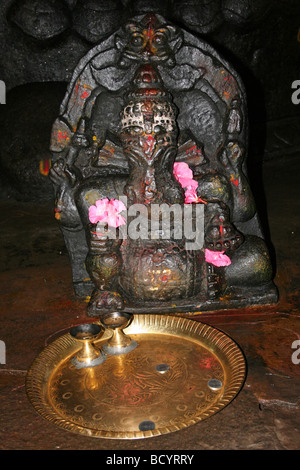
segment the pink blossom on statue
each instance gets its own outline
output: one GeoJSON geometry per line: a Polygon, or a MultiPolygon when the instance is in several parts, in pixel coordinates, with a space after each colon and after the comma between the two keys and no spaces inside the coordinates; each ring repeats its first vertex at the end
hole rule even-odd
{"type": "Polygon", "coordinates": [[[195,203],[202,202],[198,200],[200,199],[197,195],[197,194],[196,190],[192,188],[193,189],[186,189],[185,192],[185,203],[195,203]]]}
{"type": "Polygon", "coordinates": [[[109,201],[108,198],[104,198],[106,199],[101,199],[96,201],[95,203],[96,204],[89,207],[89,218],[90,222],[95,223],[104,220],[107,214],[107,209],[109,201]]]}
{"type": "Polygon", "coordinates": [[[126,208],[123,202],[117,199],[112,199],[109,201],[109,205],[114,208],[114,210],[120,213],[121,212],[126,210],[126,208]]]}
{"type": "Polygon", "coordinates": [[[199,197],[198,198],[197,192],[198,182],[193,179],[193,172],[190,168],[187,163],[181,162],[175,162],[173,168],[173,173],[176,179],[185,190],[185,203],[207,203],[199,197]]]}
{"type": "Polygon", "coordinates": [[[126,208],[122,201],[114,199],[109,200],[108,198],[104,198],[96,201],[95,205],[89,206],[89,219],[91,223],[95,224],[99,222],[106,223],[110,226],[115,228],[125,224],[126,222],[125,218],[119,214],[119,213],[127,209],[126,208]]]}
{"type": "Polygon", "coordinates": [[[205,249],[205,261],[218,267],[225,266],[227,266],[231,264],[231,260],[228,256],[224,254],[224,251],[219,252],[217,251],[212,251],[208,249],[205,249]]]}
{"type": "Polygon", "coordinates": [[[175,178],[180,182],[180,180],[184,179],[191,180],[193,179],[193,172],[187,164],[183,162],[175,162],[173,166],[173,170],[175,178]]]}
{"type": "Polygon", "coordinates": [[[185,189],[189,190],[193,189],[195,192],[198,186],[198,182],[196,180],[188,178],[183,178],[183,177],[179,179],[179,182],[183,188],[187,188],[185,189]]]}

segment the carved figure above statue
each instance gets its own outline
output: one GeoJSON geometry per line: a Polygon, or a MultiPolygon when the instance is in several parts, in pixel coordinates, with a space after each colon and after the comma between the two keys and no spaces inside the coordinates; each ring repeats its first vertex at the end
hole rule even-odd
{"type": "Polygon", "coordinates": [[[254,200],[247,177],[246,165],[247,149],[247,110],[245,93],[238,74],[211,46],[187,32],[167,22],[159,15],[149,13],[134,18],[112,35],[93,48],[80,62],[76,68],[52,130],[51,149],[54,158],[50,174],[56,197],[55,214],[64,236],[72,267],[74,288],[77,295],[90,298],[88,312],[92,316],[100,316],[103,312],[121,310],[144,313],[207,310],[271,303],[277,301],[277,291],[272,280],[273,272],[268,252],[260,226],[254,200]],[[167,212],[175,208],[190,209],[190,220],[199,232],[203,231],[203,243],[192,249],[186,248],[191,234],[178,237],[178,221],[173,214],[167,232],[160,218],[155,219],[154,208],[158,206],[167,212]],[[141,209],[139,237],[125,236],[123,228],[132,220],[132,207],[141,209]],[[151,231],[148,222],[156,219],[156,232],[151,231]]]}

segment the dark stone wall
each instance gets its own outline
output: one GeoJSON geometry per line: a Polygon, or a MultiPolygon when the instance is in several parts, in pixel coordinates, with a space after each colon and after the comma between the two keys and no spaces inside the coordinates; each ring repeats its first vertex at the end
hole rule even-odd
{"type": "Polygon", "coordinates": [[[300,78],[300,0],[158,0],[2,0],[0,6],[0,42],[2,46],[0,61],[0,79],[5,82],[7,89],[7,103],[1,106],[1,131],[0,167],[2,178],[2,193],[21,184],[20,193],[47,199],[51,192],[45,175],[40,171],[50,155],[48,149],[52,123],[55,118],[66,87],[79,60],[91,47],[113,32],[130,17],[148,11],[158,12],[185,29],[207,41],[232,64],[240,75],[245,85],[248,101],[250,128],[250,143],[249,164],[259,164],[264,159],[282,157],[300,150],[300,137],[299,128],[300,106],[292,103],[292,83],[300,78]]]}

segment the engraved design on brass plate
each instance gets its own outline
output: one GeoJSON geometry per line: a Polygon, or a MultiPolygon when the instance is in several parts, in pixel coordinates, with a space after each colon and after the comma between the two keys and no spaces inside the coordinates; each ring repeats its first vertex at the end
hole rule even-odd
{"type": "MultiPolygon", "coordinates": [[[[105,362],[96,367],[76,368],[72,360],[78,349],[78,344],[70,334],[66,334],[51,344],[37,357],[27,375],[26,386],[29,399],[36,410],[46,419],[67,430],[94,437],[128,439],[149,437],[176,431],[196,423],[219,411],[232,401],[242,386],[245,376],[245,363],[243,355],[238,346],[225,334],[207,325],[183,318],[159,315],[136,315],[126,332],[138,345],[134,350],[122,355],[108,355],[105,362]],[[211,382],[219,386],[210,386],[211,382]]],[[[100,340],[94,343],[100,348],[109,340],[109,330],[106,330],[100,340]]]]}

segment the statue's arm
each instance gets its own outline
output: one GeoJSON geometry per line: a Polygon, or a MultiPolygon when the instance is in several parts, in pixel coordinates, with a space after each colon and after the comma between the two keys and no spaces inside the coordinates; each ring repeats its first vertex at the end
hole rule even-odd
{"type": "Polygon", "coordinates": [[[55,217],[63,227],[74,230],[80,230],[82,227],[81,219],[76,206],[74,196],[76,188],[78,184],[78,177],[72,167],[68,165],[64,159],[60,158],[52,165],[49,175],[53,185],[55,197],[55,217]]]}

